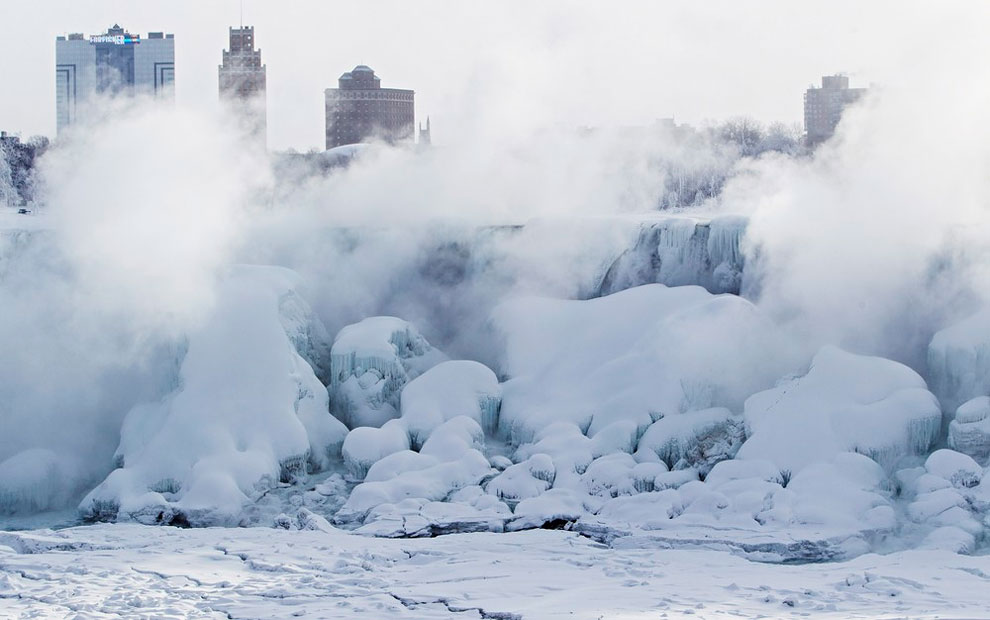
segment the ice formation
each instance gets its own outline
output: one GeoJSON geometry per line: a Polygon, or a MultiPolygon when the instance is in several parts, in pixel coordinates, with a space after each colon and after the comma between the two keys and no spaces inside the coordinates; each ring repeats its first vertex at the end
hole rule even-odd
{"type": "Polygon", "coordinates": [[[329,414],[327,391],[293,344],[300,334],[319,332],[300,328],[295,321],[309,313],[298,312],[306,303],[295,297],[296,274],[282,268],[243,266],[232,269],[219,285],[215,304],[201,325],[189,333],[173,389],[159,401],[140,404],[129,411],[122,430],[117,469],[85,497],[79,509],[88,518],[200,524],[239,524],[244,503],[279,482],[322,469],[338,454],[347,429],[329,414]],[[295,309],[289,317],[279,314],[286,306],[295,309]]]}
{"type": "Polygon", "coordinates": [[[343,440],[342,453],[345,466],[351,478],[358,481],[363,479],[372,465],[389,455],[409,450],[410,444],[408,431],[404,423],[399,420],[390,420],[380,427],[361,426],[350,431],[343,440]]]}
{"type": "Polygon", "coordinates": [[[78,493],[84,489],[83,485],[89,481],[79,475],[80,467],[72,458],[58,455],[50,449],[35,448],[22,451],[0,463],[0,514],[28,514],[60,508],[74,498],[78,500],[78,493]]]}
{"type": "Polygon", "coordinates": [[[840,452],[853,451],[862,453],[885,465],[893,466],[901,456],[925,453],[938,437],[941,424],[941,411],[937,400],[926,388],[924,380],[912,369],[890,360],[851,354],[829,345],[818,352],[805,376],[784,380],[777,387],[755,394],[746,400],[744,413],[749,437],[739,450],[737,457],[769,460],[782,469],[795,472],[815,462],[827,462],[840,452]]]}
{"type": "Polygon", "coordinates": [[[679,469],[694,468],[706,475],[717,462],[734,457],[744,438],[742,417],[733,415],[728,409],[721,407],[667,415],[653,423],[638,441],[637,454],[649,453],[654,455],[669,467],[679,469]]]}
{"type": "Polygon", "coordinates": [[[949,425],[948,434],[948,446],[953,449],[975,458],[986,459],[990,454],[990,396],[981,396],[972,399],[960,405],[949,425]]]}
{"type": "Polygon", "coordinates": [[[458,458],[430,466],[419,470],[405,471],[389,479],[371,482],[365,482],[355,487],[343,507],[335,514],[335,521],[344,524],[363,523],[371,510],[385,504],[396,504],[407,499],[420,499],[430,501],[441,501],[457,490],[480,483],[484,478],[493,472],[487,459],[478,450],[468,450],[458,458]]]}
{"type": "Polygon", "coordinates": [[[492,322],[506,344],[500,370],[510,378],[504,385],[499,425],[514,443],[528,443],[541,428],[556,422],[571,422],[591,437],[616,421],[629,421],[642,431],[661,417],[718,406],[740,409],[746,396],[771,386],[779,376],[797,366],[777,329],[749,302],[734,295],[713,295],[698,286],[669,287],[655,283],[585,302],[520,297],[495,308],[492,322]]]}
{"type": "Polygon", "coordinates": [[[362,426],[381,426],[389,420],[398,417],[400,392],[407,382],[446,359],[442,353],[433,347],[409,322],[393,317],[381,316],[368,318],[343,328],[337,335],[332,346],[330,362],[330,394],[333,414],[351,428],[362,426]]]}
{"type": "Polygon", "coordinates": [[[990,475],[968,455],[943,448],[934,452],[928,457],[923,466],[899,471],[897,475],[902,494],[909,502],[906,511],[908,518],[922,528],[924,537],[920,544],[921,548],[939,548],[961,553],[971,553],[976,547],[977,541],[984,538],[990,525],[990,475]]]}
{"type": "Polygon", "coordinates": [[[746,218],[738,216],[721,216],[708,221],[691,218],[668,218],[642,224],[636,245],[623,253],[610,267],[599,287],[599,295],[606,295],[632,287],[650,283],[662,283],[670,286],[699,285],[714,293],[739,293],[742,288],[745,261],[741,246],[748,222],[746,218]]]}
{"type": "Polygon", "coordinates": [[[990,394],[990,306],[965,320],[937,332],[931,341],[928,351],[928,372],[931,378],[932,390],[938,397],[946,411],[951,411],[972,398],[990,394]]]}
{"type": "Polygon", "coordinates": [[[407,425],[413,446],[417,449],[425,443],[435,428],[457,416],[466,416],[474,420],[491,436],[497,432],[499,410],[501,403],[501,390],[495,373],[482,364],[472,361],[449,361],[440,363],[408,383],[401,391],[401,418],[407,425]]]}

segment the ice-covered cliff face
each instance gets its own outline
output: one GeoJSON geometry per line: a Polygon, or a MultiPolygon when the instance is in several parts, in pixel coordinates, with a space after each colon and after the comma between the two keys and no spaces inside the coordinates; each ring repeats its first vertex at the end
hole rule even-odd
{"type": "Polygon", "coordinates": [[[79,508],[84,516],[96,519],[135,520],[148,523],[239,524],[245,502],[281,481],[290,481],[297,475],[326,468],[338,455],[347,429],[329,413],[327,392],[297,348],[307,351],[317,347],[300,334],[320,333],[320,328],[305,328],[303,319],[315,320],[294,290],[297,276],[282,268],[245,266],[233,268],[219,285],[216,303],[206,320],[189,334],[179,365],[176,384],[161,400],[139,404],[126,415],[117,456],[120,467],[86,496],[79,508]]]}
{"type": "Polygon", "coordinates": [[[939,397],[945,412],[951,412],[965,402],[973,398],[990,394],[990,306],[960,322],[936,333],[928,349],[928,369],[933,391],[939,397]]]}
{"type": "Polygon", "coordinates": [[[597,291],[597,295],[606,295],[635,286],[650,283],[661,283],[673,286],[696,284],[714,293],[740,293],[743,286],[745,262],[742,246],[748,220],[737,216],[722,216],[708,221],[691,218],[666,218],[642,225],[635,245],[627,250],[610,266],[597,291]]]}

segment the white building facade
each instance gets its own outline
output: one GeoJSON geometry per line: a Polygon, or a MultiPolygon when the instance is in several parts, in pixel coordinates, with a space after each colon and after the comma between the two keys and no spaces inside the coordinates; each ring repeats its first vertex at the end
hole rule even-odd
{"type": "Polygon", "coordinates": [[[56,38],[56,92],[57,128],[59,132],[78,120],[85,111],[87,103],[94,95],[108,96],[145,94],[174,99],[174,35],[154,31],[145,39],[127,32],[117,24],[104,33],[90,36],[87,40],[81,33],[56,38]]]}

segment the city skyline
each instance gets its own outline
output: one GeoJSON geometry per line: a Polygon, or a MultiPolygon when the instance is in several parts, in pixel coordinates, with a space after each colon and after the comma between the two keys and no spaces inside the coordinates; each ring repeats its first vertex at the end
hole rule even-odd
{"type": "MultiPolygon", "coordinates": [[[[545,124],[637,126],[670,116],[692,124],[744,115],[762,122],[800,123],[803,115],[801,93],[820,76],[843,72],[860,84],[896,82],[905,66],[923,57],[923,33],[939,25],[899,4],[835,5],[826,16],[810,15],[777,2],[764,3],[762,13],[719,2],[698,8],[677,3],[658,6],[630,2],[607,23],[599,23],[587,6],[550,3],[524,11],[522,4],[501,5],[498,11],[435,2],[424,8],[444,8],[444,21],[431,17],[431,11],[395,3],[375,5],[375,29],[358,33],[342,27],[329,33],[305,25],[316,23],[351,23],[370,9],[361,3],[342,3],[329,7],[313,2],[296,3],[287,8],[257,1],[244,4],[244,21],[255,26],[269,66],[269,145],[275,150],[320,148],[324,88],[332,87],[343,68],[363,63],[373,67],[388,83],[408,85],[417,91],[418,121],[440,118],[438,139],[469,138],[507,131],[524,135],[545,124]],[[697,33],[704,22],[712,22],[712,41],[697,33]],[[690,26],[694,40],[676,33],[690,26]],[[725,24],[736,23],[726,38],[725,24]]],[[[21,8],[6,9],[11,18],[0,26],[0,67],[34,105],[0,97],[0,124],[9,131],[54,136],[55,89],[51,79],[55,37],[73,32],[99,32],[118,22],[135,32],[162,30],[176,34],[177,104],[205,110],[217,105],[215,57],[226,47],[228,28],[240,19],[238,2],[202,5],[181,1],[147,6],[121,0],[109,2],[55,0],[43,16],[21,8]]],[[[957,11],[971,6],[955,4],[938,19],[954,23],[957,11]]],[[[983,21],[970,18],[962,27],[978,27],[983,21]]]]}

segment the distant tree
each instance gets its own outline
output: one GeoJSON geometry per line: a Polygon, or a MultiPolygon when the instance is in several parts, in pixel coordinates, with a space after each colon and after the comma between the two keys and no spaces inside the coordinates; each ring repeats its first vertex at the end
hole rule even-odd
{"type": "Polygon", "coordinates": [[[37,162],[50,146],[48,138],[41,136],[34,136],[25,142],[11,136],[5,138],[0,144],[0,157],[3,161],[0,165],[0,192],[5,194],[4,198],[8,204],[18,205],[32,202],[36,199],[38,192],[38,184],[36,166],[37,162]]]}

